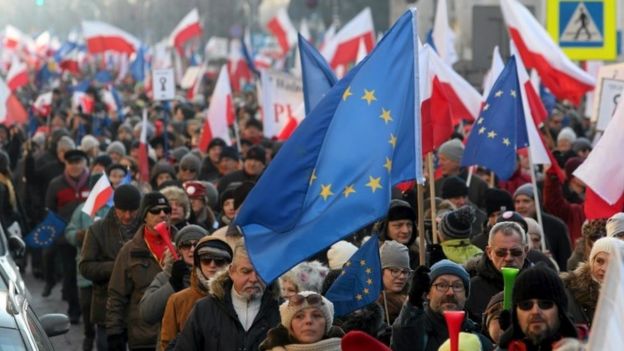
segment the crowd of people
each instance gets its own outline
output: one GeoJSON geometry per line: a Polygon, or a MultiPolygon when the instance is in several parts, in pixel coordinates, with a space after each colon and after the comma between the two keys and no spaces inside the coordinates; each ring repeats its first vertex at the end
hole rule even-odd
{"type": "MultiPolygon", "coordinates": [[[[340,241],[284,274],[278,281],[263,283],[250,261],[242,234],[233,222],[239,207],[280,148],[279,142],[265,138],[254,91],[244,90],[235,96],[239,149],[215,137],[204,151],[197,147],[212,82],[208,77],[201,100],[188,101],[181,96],[170,103],[156,103],[126,80],[118,86],[125,103],[124,117],[109,110],[102,99],[103,87],[93,82],[86,93],[96,102],[90,114],[72,105],[68,80],[53,90],[51,107],[47,114],[33,114],[34,125],[0,125],[0,221],[12,248],[51,211],[68,223],[63,234],[45,249],[30,248],[15,257],[22,271],[46,282],[41,296],[48,297],[59,282],[71,322],[84,328],[83,350],[335,350],[449,350],[449,334],[443,315],[444,311],[467,311],[459,333],[462,350],[549,350],[571,344],[580,347],[590,332],[606,270],[614,252],[624,250],[624,212],[605,219],[586,220],[583,210],[584,186],[572,173],[590,153],[592,131],[584,119],[566,109],[554,110],[543,128],[558,163],[568,176],[563,183],[552,167],[538,171],[537,189],[533,188],[526,154],[518,153],[518,168],[510,180],[500,181],[486,170],[461,168],[464,135],[457,133],[437,150],[437,171],[434,199],[418,205],[415,191],[394,189],[387,216],[340,241]],[[378,300],[344,316],[335,316],[332,302],[324,296],[345,263],[372,234],[379,234],[382,290],[378,300]],[[88,195],[100,177],[107,177],[114,189],[113,199],[91,216],[82,211],[88,195]],[[503,309],[503,267],[517,268],[520,272],[514,287],[510,309],[503,309]],[[139,166],[140,131],[147,131],[150,181],[142,181],[139,166]],[[417,206],[425,205],[426,233],[417,233],[417,206]],[[149,116],[145,126],[140,117],[144,110],[149,116]],[[424,249],[416,237],[425,235],[424,249]]],[[[32,84],[20,91],[20,99],[29,110],[39,91],[32,84]]]]}

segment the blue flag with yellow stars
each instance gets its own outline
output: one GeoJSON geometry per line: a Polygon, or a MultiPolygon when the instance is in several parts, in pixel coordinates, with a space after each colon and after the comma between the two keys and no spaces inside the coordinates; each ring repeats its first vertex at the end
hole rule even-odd
{"type": "Polygon", "coordinates": [[[302,79],[304,96],[305,114],[309,113],[337,81],[336,77],[326,61],[314,46],[309,43],[301,34],[298,34],[298,39],[299,51],[301,62],[302,79]]]}
{"type": "Polygon", "coordinates": [[[298,263],[326,248],[343,237],[386,215],[394,185],[407,180],[423,180],[419,114],[417,45],[416,12],[412,10],[403,15],[384,37],[370,55],[354,68],[328,92],[306,117],[269,165],[242,205],[234,221],[243,232],[250,259],[260,277],[266,282],[271,282],[298,263]]]}
{"type": "Polygon", "coordinates": [[[472,129],[467,141],[461,164],[463,166],[479,165],[487,168],[494,172],[500,179],[507,180],[512,176],[516,169],[516,151],[529,145],[519,81],[516,66],[516,58],[512,56],[495,82],[478,118],[472,129]]]}
{"type": "Polygon", "coordinates": [[[341,274],[334,282],[324,296],[333,303],[336,316],[342,316],[348,314],[369,304],[376,301],[380,294],[382,289],[381,265],[379,251],[379,244],[377,236],[373,235],[344,265],[341,274]]]}
{"type": "Polygon", "coordinates": [[[51,246],[54,241],[59,237],[64,234],[66,223],[55,213],[48,210],[48,214],[44,220],[32,231],[25,237],[25,243],[32,248],[45,248],[51,246]]]}

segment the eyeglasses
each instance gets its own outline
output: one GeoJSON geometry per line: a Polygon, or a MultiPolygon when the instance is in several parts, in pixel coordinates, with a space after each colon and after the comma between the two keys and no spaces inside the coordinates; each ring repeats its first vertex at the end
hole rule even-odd
{"type": "Polygon", "coordinates": [[[494,250],[495,255],[501,258],[508,257],[506,256],[510,255],[513,257],[520,257],[524,254],[524,250],[519,248],[514,248],[510,249],[500,248],[502,249],[498,249],[494,250]]]}
{"type": "Polygon", "coordinates": [[[157,215],[163,212],[166,214],[170,214],[171,212],[171,208],[169,207],[156,207],[158,208],[153,208],[147,211],[150,213],[154,215],[157,215]]]}
{"type": "Polygon", "coordinates": [[[213,263],[213,261],[216,266],[223,266],[229,262],[226,259],[222,258],[204,257],[200,257],[200,261],[202,264],[209,265],[213,263]]]}
{"type": "Polygon", "coordinates": [[[306,302],[310,305],[312,306],[321,305],[323,304],[323,300],[321,295],[317,294],[311,294],[307,296],[304,296],[299,294],[295,294],[289,298],[289,306],[300,306],[306,302]]]}
{"type": "Polygon", "coordinates": [[[554,301],[550,300],[546,300],[538,299],[540,300],[532,299],[531,300],[527,300],[519,302],[517,306],[518,306],[518,308],[524,311],[528,311],[532,309],[533,309],[535,302],[541,310],[548,310],[554,307],[554,301]]]}
{"type": "Polygon", "coordinates": [[[187,241],[180,243],[179,248],[180,249],[187,249],[185,250],[191,249],[191,248],[196,246],[197,245],[197,241],[187,241]]]}
{"type": "Polygon", "coordinates": [[[457,293],[462,292],[465,290],[464,284],[460,281],[455,281],[454,283],[450,284],[446,282],[441,282],[436,284],[432,284],[437,290],[437,291],[441,293],[446,293],[450,287],[451,289],[452,287],[453,292],[457,293]]]}
{"type": "Polygon", "coordinates": [[[387,268],[390,272],[392,277],[394,278],[398,278],[402,275],[404,275],[408,278],[413,274],[413,270],[405,268],[389,267],[391,268],[387,268]]]}

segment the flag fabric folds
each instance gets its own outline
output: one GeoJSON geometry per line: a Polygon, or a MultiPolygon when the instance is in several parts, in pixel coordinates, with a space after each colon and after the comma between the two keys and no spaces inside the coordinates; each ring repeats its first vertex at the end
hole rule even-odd
{"type": "Polygon", "coordinates": [[[336,316],[343,316],[376,301],[380,294],[382,289],[381,265],[379,251],[379,241],[377,236],[373,235],[343,266],[341,273],[331,286],[325,295],[333,304],[336,316]]]}
{"type": "Polygon", "coordinates": [[[234,123],[234,111],[232,103],[232,95],[229,78],[226,65],[222,66],[213,92],[202,130],[198,147],[201,151],[207,151],[209,143],[212,139],[217,137],[221,138],[229,145],[232,143],[229,135],[229,126],[234,123]]]}
{"type": "Polygon", "coordinates": [[[132,35],[118,28],[107,23],[95,21],[83,21],[82,24],[83,33],[86,43],[88,51],[93,54],[106,52],[107,51],[130,54],[134,53],[140,47],[140,41],[132,35]]]}
{"type": "Polygon", "coordinates": [[[242,229],[250,258],[258,273],[265,282],[271,282],[293,266],[349,234],[386,215],[389,204],[392,186],[404,181],[415,179],[422,181],[422,157],[420,145],[417,56],[416,13],[413,9],[399,19],[370,55],[338,82],[306,117],[266,170],[241,207],[235,222],[242,229]]]}
{"type": "Polygon", "coordinates": [[[148,150],[149,146],[147,142],[147,125],[148,121],[147,116],[147,111],[143,110],[142,122],[142,126],[140,136],[140,141],[138,153],[138,164],[140,179],[143,182],[149,182],[149,167],[148,150]]]}
{"type": "Polygon", "coordinates": [[[299,35],[299,43],[304,99],[305,109],[305,113],[308,114],[337,81],[337,78],[327,63],[314,46],[309,43],[303,36],[299,35]]]}
{"type": "Polygon", "coordinates": [[[367,52],[370,52],[375,44],[375,35],[371,9],[367,7],[361,11],[361,12],[348,22],[334,35],[331,26],[329,30],[323,45],[321,53],[334,70],[341,65],[346,66],[356,61],[360,40],[363,39],[366,46],[367,52]]]}
{"type": "Polygon", "coordinates": [[[290,48],[296,44],[297,40],[297,32],[293,25],[287,12],[286,7],[283,7],[278,10],[276,14],[267,24],[267,29],[272,33],[281,49],[284,56],[289,52],[290,48]]]}
{"type": "Polygon", "coordinates": [[[11,91],[8,86],[0,76],[0,123],[7,125],[18,123],[26,123],[28,120],[28,114],[19,100],[11,91]]]}
{"type": "Polygon", "coordinates": [[[106,174],[104,172],[100,177],[91,190],[84,204],[82,211],[91,217],[94,217],[97,212],[98,211],[109,202],[113,195],[113,188],[106,174]]]}
{"type": "Polygon", "coordinates": [[[25,243],[32,248],[45,248],[51,246],[55,240],[63,234],[66,226],[66,223],[55,213],[48,210],[48,214],[44,220],[31,232],[25,237],[25,243]]]}
{"type": "Polygon", "coordinates": [[[520,89],[516,66],[516,57],[511,57],[493,86],[480,115],[473,127],[468,139],[462,160],[462,166],[481,165],[491,170],[503,180],[509,179],[513,174],[516,168],[516,149],[528,146],[528,138],[520,89]]]}
{"type": "Polygon", "coordinates": [[[178,23],[169,37],[169,41],[170,45],[174,47],[181,53],[186,42],[195,37],[201,36],[202,30],[198,10],[194,8],[178,23]]]}
{"type": "Polygon", "coordinates": [[[458,61],[458,55],[454,48],[455,40],[455,35],[449,25],[448,20],[448,16],[446,0],[438,0],[436,10],[433,29],[431,33],[431,38],[434,44],[435,49],[438,54],[445,63],[451,66],[458,61]]]}

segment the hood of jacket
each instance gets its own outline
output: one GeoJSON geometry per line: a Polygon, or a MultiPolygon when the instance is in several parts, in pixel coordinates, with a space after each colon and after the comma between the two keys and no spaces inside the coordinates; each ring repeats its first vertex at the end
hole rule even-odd
{"type": "Polygon", "coordinates": [[[592,278],[590,266],[586,262],[582,262],[574,271],[561,273],[561,277],[565,286],[570,292],[576,301],[578,303],[583,307],[587,308],[594,311],[596,308],[600,290],[600,284],[592,278]]]}

